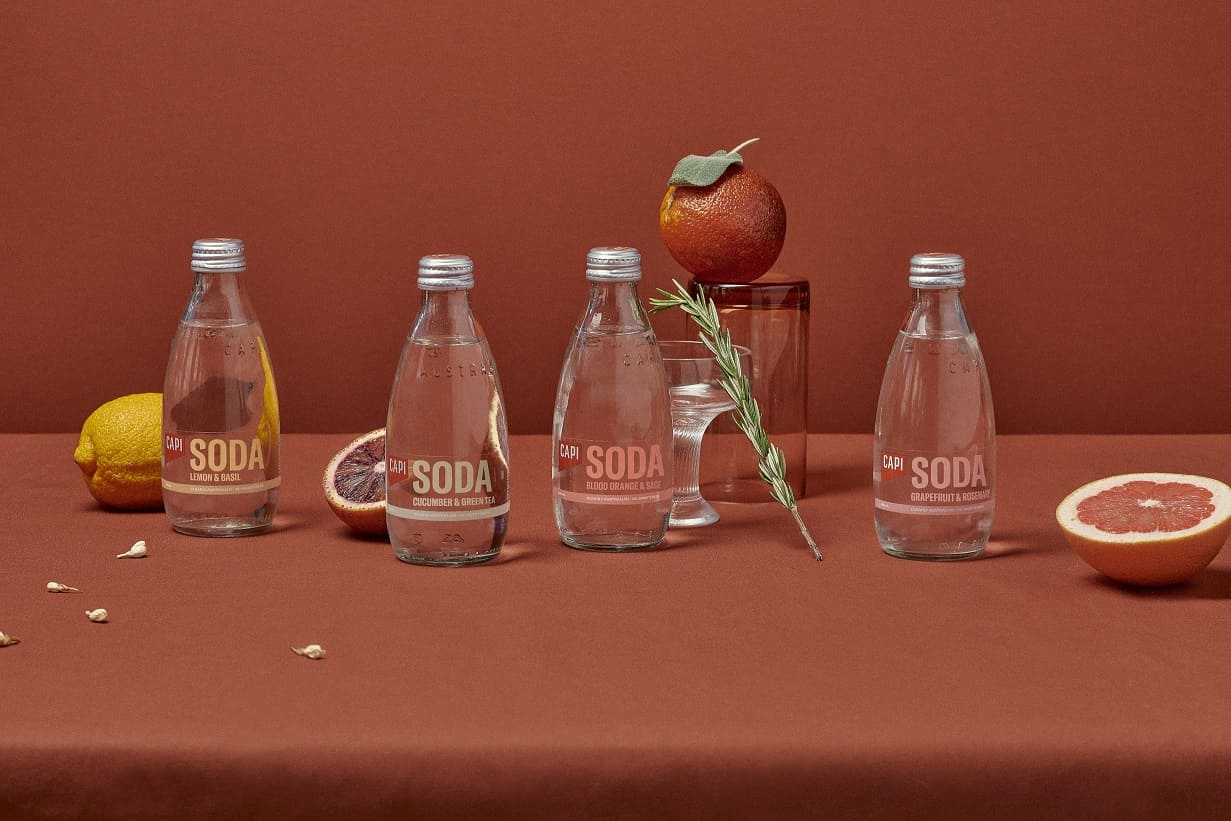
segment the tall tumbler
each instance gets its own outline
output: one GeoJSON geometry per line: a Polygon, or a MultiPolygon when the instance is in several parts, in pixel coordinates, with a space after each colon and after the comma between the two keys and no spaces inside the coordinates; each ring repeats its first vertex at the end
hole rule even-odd
{"type": "MultiPolygon", "coordinates": [[[[809,280],[771,272],[749,283],[716,283],[692,281],[689,289],[695,294],[702,293],[715,303],[722,325],[730,330],[733,342],[751,349],[752,372],[749,376],[753,395],[760,407],[764,427],[771,441],[783,450],[788,466],[787,479],[798,499],[806,492],[809,280]]],[[[731,413],[715,419],[703,440],[700,469],[701,495],[712,501],[749,502],[771,501],[768,486],[760,479],[755,451],[735,424],[731,413]]],[[[686,337],[694,337],[698,330],[692,319],[686,319],[686,337]]]]}

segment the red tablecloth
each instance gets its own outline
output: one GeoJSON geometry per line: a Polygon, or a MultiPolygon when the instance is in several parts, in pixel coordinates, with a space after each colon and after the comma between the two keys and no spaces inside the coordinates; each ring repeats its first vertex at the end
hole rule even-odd
{"type": "Polygon", "coordinates": [[[387,543],[353,537],[334,519],[318,489],[323,466],[349,436],[285,436],[283,498],[274,532],[254,538],[207,541],[173,534],[162,515],[106,512],[92,503],[70,459],[75,435],[0,436],[5,538],[0,554],[0,628],[23,642],[0,650],[0,816],[161,817],[857,817],[862,818],[1231,817],[1231,550],[1188,585],[1161,591],[1132,590],[1104,581],[1068,551],[1052,515],[1065,492],[1096,476],[1145,468],[1231,477],[1231,437],[1001,437],[997,520],[986,558],[963,563],[917,563],[883,556],[871,530],[869,437],[812,436],[810,493],[800,508],[827,554],[814,563],[786,512],[772,504],[719,507],[724,520],[710,528],[670,533],[666,549],[630,555],[588,555],[561,546],[551,521],[547,437],[513,439],[510,538],[497,562],[461,570],[412,567],[395,560],[387,543]],[[315,642],[327,647],[322,662],[297,657],[288,648],[315,642]],[[148,540],[148,559],[115,559],[137,539],[148,540]],[[46,593],[52,580],[83,588],[79,595],[46,593]],[[84,612],[105,606],[111,622],[93,625],[84,612]]]}

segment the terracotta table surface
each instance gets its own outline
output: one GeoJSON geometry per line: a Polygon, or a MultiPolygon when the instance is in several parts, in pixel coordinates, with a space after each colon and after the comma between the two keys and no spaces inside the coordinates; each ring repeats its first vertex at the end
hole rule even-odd
{"type": "Polygon", "coordinates": [[[284,438],[284,491],[274,531],[252,539],[206,540],[173,534],[163,515],[105,512],[90,499],[70,459],[76,435],[0,435],[5,533],[0,556],[0,630],[23,640],[0,651],[0,817],[432,817],[1228,818],[1231,809],[1231,550],[1189,584],[1161,591],[1132,590],[1104,581],[1069,552],[1053,519],[1054,506],[1070,489],[1100,475],[1151,468],[1231,478],[1231,436],[1002,437],[994,540],[982,560],[940,564],[896,560],[881,553],[871,527],[869,436],[812,436],[809,493],[800,508],[827,553],[824,563],[813,562],[787,513],[773,504],[719,506],[723,520],[711,528],[670,532],[665,549],[623,556],[580,553],[559,544],[551,517],[547,436],[513,438],[510,538],[498,561],[461,570],[412,567],[395,560],[387,543],[354,537],[332,516],[318,487],[323,466],[349,435],[292,435],[284,438]],[[288,648],[315,642],[329,651],[321,662],[297,657],[288,648]],[[148,540],[148,559],[116,560],[137,539],[148,540]],[[84,589],[79,595],[45,592],[52,579],[84,589]],[[108,609],[109,624],[90,623],[86,608],[108,609]]]}

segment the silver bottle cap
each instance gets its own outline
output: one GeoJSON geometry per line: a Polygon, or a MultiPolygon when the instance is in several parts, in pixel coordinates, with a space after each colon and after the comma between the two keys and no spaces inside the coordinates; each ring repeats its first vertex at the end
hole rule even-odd
{"type": "Polygon", "coordinates": [[[637,281],[641,279],[641,256],[635,248],[614,246],[616,247],[598,247],[591,249],[587,255],[587,279],[594,282],[637,281]]]}
{"type": "Polygon", "coordinates": [[[246,269],[243,241],[237,239],[223,238],[198,239],[193,243],[191,267],[193,271],[242,271],[246,269]]]}
{"type": "Polygon", "coordinates": [[[960,255],[952,253],[931,252],[913,255],[911,259],[909,283],[912,288],[931,289],[939,289],[961,287],[965,285],[964,260],[960,255]]]}
{"type": "Polygon", "coordinates": [[[418,277],[418,285],[420,289],[432,291],[459,290],[472,288],[474,284],[473,272],[474,268],[472,260],[468,256],[457,254],[436,254],[424,256],[419,260],[418,277]]]}

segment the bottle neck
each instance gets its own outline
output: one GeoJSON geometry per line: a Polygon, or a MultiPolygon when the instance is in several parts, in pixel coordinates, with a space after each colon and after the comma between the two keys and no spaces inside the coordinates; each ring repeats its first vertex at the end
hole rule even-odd
{"type": "Polygon", "coordinates": [[[256,321],[256,317],[242,282],[242,272],[232,271],[196,271],[194,284],[183,319],[187,322],[226,322],[231,323],[256,321]]]}
{"type": "Polygon", "coordinates": [[[650,328],[648,318],[640,301],[636,281],[592,282],[589,301],[581,322],[581,329],[593,332],[605,332],[609,333],[644,330],[650,328]]]}
{"type": "Polygon", "coordinates": [[[929,289],[915,288],[914,293],[914,302],[902,330],[910,335],[932,337],[952,337],[969,335],[971,330],[964,311],[959,288],[929,289]]]}
{"type": "Polygon", "coordinates": [[[479,340],[483,335],[481,328],[474,318],[470,303],[470,291],[466,289],[451,290],[424,290],[419,314],[411,334],[414,339],[453,343],[479,340]]]}

